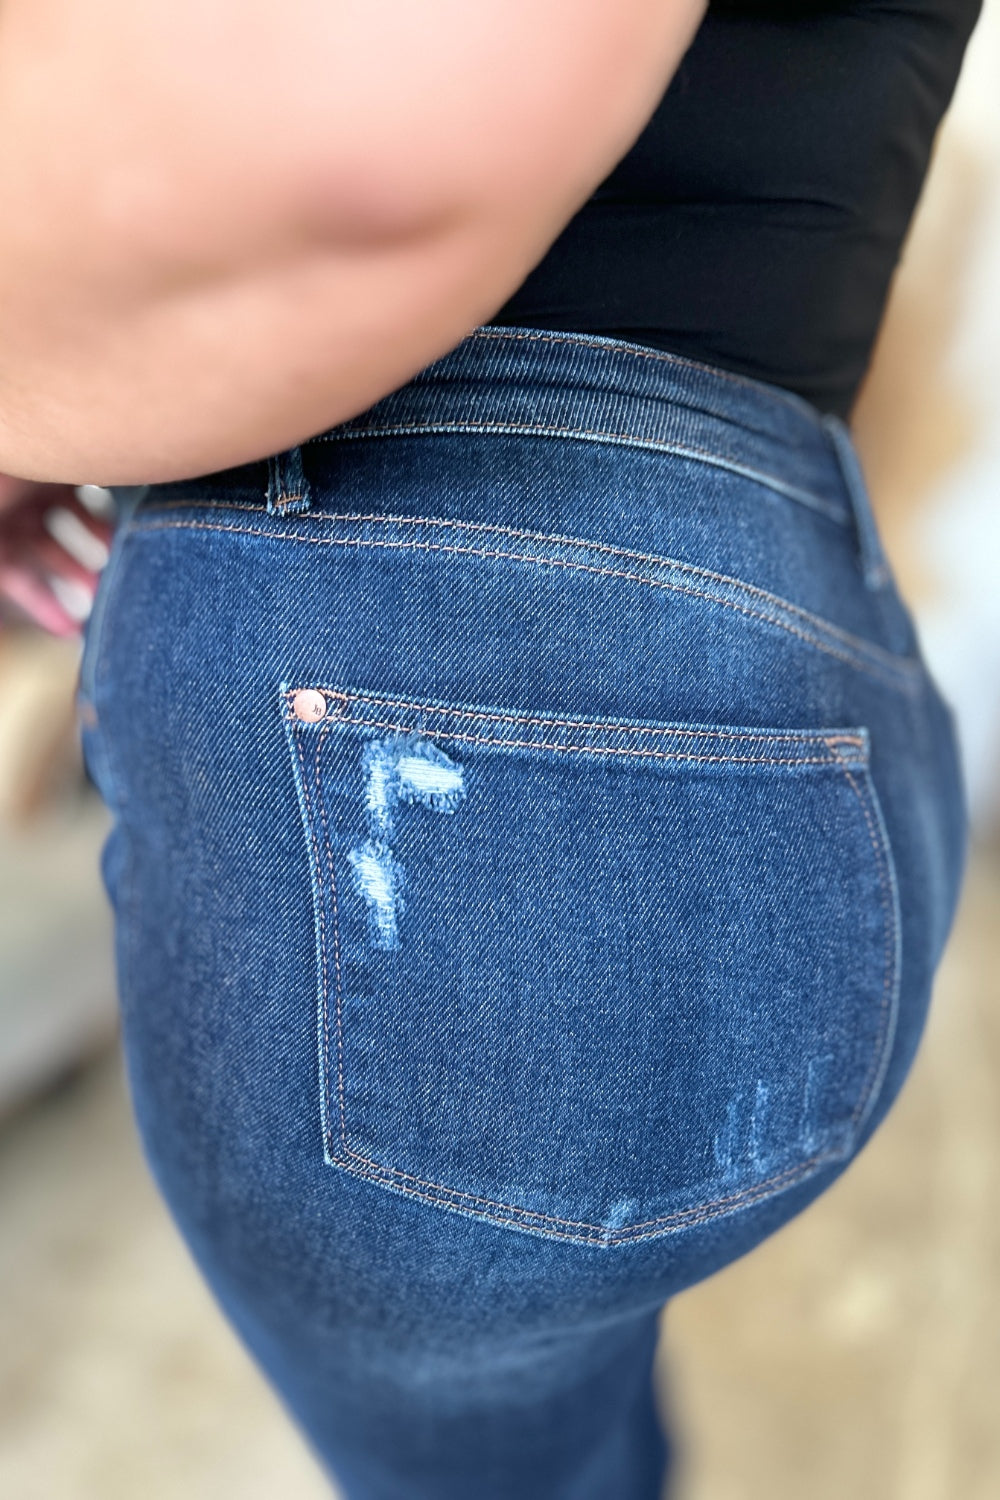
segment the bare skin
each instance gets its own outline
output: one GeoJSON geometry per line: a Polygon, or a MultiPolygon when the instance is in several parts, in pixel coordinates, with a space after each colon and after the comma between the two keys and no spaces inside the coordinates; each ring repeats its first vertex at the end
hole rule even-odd
{"type": "MultiPolygon", "coordinates": [[[[147,483],[201,474],[277,452],[364,409],[450,348],[500,306],[642,129],[698,26],[705,0],[365,0],[33,0],[0,1],[0,471],[58,485],[147,483]]],[[[0,592],[35,604],[46,569],[64,568],[35,525],[47,493],[0,487],[0,592]]]]}

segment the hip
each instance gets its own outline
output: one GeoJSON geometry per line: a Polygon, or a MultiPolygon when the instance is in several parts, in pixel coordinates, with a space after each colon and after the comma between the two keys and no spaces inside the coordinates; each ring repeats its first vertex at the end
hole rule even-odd
{"type": "Polygon", "coordinates": [[[130,496],[88,640],[81,689],[97,713],[87,753],[117,822],[105,869],[118,917],[122,1000],[138,1108],[182,1197],[206,1130],[234,1180],[248,1158],[351,1178],[406,1199],[420,1213],[441,1209],[502,1228],[603,1249],[697,1232],[827,1179],[851,1158],[888,1108],[913,1055],[958,888],[965,829],[952,728],[885,562],[846,431],[784,393],[629,344],[489,329],[365,415],[265,464],[130,496]]]}

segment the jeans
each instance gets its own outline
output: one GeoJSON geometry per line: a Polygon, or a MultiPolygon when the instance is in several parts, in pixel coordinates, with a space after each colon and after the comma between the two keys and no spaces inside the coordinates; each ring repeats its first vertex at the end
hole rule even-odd
{"type": "Polygon", "coordinates": [[[114,911],[124,1045],[135,1114],[156,1180],[219,1302],[349,1500],[652,1500],[663,1486],[668,1451],[650,1380],[659,1312],[666,1299],[753,1248],[833,1183],[883,1119],[912,1062],[959,888],[966,828],[953,729],[886,564],[847,428],[785,392],[635,345],[591,337],[488,328],[362,416],[272,459],[194,481],[118,492],[120,521],[87,636],[80,686],[85,756],[114,818],[102,870],[114,911]]]}

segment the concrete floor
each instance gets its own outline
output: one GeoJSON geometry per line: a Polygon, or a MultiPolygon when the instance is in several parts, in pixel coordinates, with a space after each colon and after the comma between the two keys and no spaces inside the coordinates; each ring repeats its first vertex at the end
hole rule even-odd
{"type": "MultiPolygon", "coordinates": [[[[902,1102],[874,1144],[841,1184],[761,1250],[675,1302],[667,1314],[665,1348],[671,1403],[687,1456],[676,1500],[993,1500],[1000,1490],[1000,1052],[1000,863],[980,854],[974,865],[924,1050],[902,1102]]],[[[273,1500],[317,1500],[329,1492],[295,1434],[209,1301],[149,1184],[134,1141],[115,1059],[106,1059],[9,1124],[0,1137],[0,1278],[3,1331],[0,1340],[0,1494],[7,1500],[273,1500]]]]}

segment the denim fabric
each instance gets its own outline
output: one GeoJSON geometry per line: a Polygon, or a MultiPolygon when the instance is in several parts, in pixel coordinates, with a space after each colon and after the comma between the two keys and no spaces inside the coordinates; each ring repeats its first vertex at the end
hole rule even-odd
{"type": "Polygon", "coordinates": [[[137,1120],[160,1186],[220,1302],[351,1500],[651,1500],[662,1486],[666,1454],[650,1383],[659,1308],[670,1296],[752,1248],[834,1181],[883,1118],[911,1063],[957,895],[966,834],[953,731],[885,562],[847,429],[784,392],[636,346],[588,337],[486,329],[368,413],[272,461],[177,485],[118,493],[121,519],[87,638],[81,681],[87,760],[116,819],[103,867],[116,918],[124,1042],[137,1120]]]}

